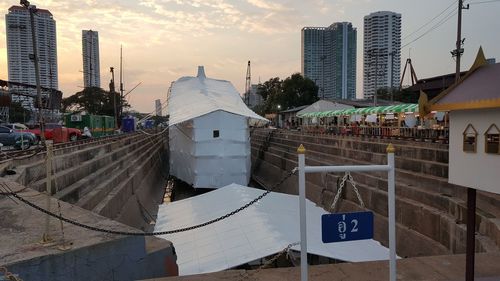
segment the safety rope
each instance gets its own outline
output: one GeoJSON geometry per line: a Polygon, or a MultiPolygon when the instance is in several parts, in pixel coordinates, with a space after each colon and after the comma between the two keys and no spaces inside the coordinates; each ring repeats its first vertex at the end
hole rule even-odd
{"type": "Polygon", "coordinates": [[[244,210],[259,201],[270,193],[284,182],[295,173],[297,169],[294,169],[288,173],[276,184],[270,189],[264,192],[260,195],[246,204],[237,209],[219,217],[197,225],[165,231],[155,232],[133,232],[112,230],[84,224],[67,218],[45,209],[25,199],[16,193],[13,192],[9,193],[0,193],[3,195],[11,196],[31,207],[41,212],[75,226],[94,231],[110,234],[133,236],[152,236],[173,234],[193,230],[221,221],[238,213],[244,210]]]}

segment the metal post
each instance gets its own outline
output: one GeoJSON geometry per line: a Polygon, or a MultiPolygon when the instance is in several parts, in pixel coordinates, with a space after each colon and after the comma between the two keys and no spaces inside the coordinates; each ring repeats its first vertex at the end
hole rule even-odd
{"type": "Polygon", "coordinates": [[[30,4],[30,2],[21,0],[21,5],[28,9],[30,16],[30,24],[31,28],[33,57],[34,61],[35,71],[36,86],[37,96],[37,100],[39,107],[39,115],[40,131],[41,129],[40,136],[41,144],[45,147],[45,128],[43,120],[42,112],[42,108],[41,87],[40,82],[39,61],[37,47],[36,34],[34,14],[36,11],[36,7],[30,4]]]}
{"type": "Polygon", "coordinates": [[[455,80],[457,83],[460,78],[460,74],[461,48],[461,32],[462,18],[463,0],[459,0],[458,3],[458,14],[457,31],[456,52],[456,69],[455,80]]]}
{"type": "Polygon", "coordinates": [[[390,168],[388,172],[388,218],[389,222],[388,227],[389,240],[390,260],[390,281],[396,281],[396,234],[395,227],[396,223],[395,218],[395,164],[394,157],[395,149],[391,143],[386,149],[388,160],[388,164],[390,168]]]}
{"type": "Polygon", "coordinates": [[[297,150],[298,155],[299,187],[299,198],[300,226],[301,264],[300,263],[301,271],[301,281],[307,281],[308,279],[307,251],[307,235],[306,212],[306,205],[305,197],[306,199],[305,190],[305,153],[306,151],[302,143],[297,150]]]}
{"type": "MultiPolygon", "coordinates": [[[[46,181],[47,205],[46,209],[50,212],[51,211],[51,207],[52,187],[51,183],[52,179],[52,146],[51,144],[47,144],[46,161],[46,181]]],[[[50,236],[50,216],[48,215],[46,216],[45,225],[45,229],[42,238],[42,243],[48,243],[52,241],[52,239],[50,236]]]]}
{"type": "Polygon", "coordinates": [[[475,231],[476,219],[475,215],[476,211],[476,189],[468,188],[467,191],[467,225],[466,242],[467,240],[466,249],[466,281],[474,281],[475,253],[475,231]]]}

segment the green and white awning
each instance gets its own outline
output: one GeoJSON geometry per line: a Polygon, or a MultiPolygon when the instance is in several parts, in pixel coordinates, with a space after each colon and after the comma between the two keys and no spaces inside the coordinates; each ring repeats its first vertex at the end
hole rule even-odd
{"type": "Polygon", "coordinates": [[[418,104],[399,104],[397,105],[385,106],[381,106],[361,108],[356,108],[336,110],[331,111],[313,112],[303,114],[297,117],[305,118],[306,117],[327,117],[340,116],[363,115],[376,114],[399,113],[418,112],[418,104]]]}

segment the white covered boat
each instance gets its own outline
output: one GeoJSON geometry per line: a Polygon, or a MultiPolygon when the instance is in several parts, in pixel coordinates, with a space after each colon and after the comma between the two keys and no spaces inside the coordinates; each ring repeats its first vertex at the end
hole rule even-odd
{"type": "Polygon", "coordinates": [[[169,124],[170,174],[192,185],[196,188],[218,188],[232,183],[247,185],[250,179],[251,165],[251,157],[249,127],[264,125],[268,120],[251,111],[243,102],[237,90],[229,81],[212,79],[205,76],[204,68],[200,65],[197,77],[182,77],[173,83],[168,101],[168,110],[170,115],[169,124]]]}

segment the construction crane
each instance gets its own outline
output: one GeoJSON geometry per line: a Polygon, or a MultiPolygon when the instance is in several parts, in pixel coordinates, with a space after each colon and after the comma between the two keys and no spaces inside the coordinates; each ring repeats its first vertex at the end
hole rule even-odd
{"type": "Polygon", "coordinates": [[[416,84],[418,81],[418,79],[415,71],[412,64],[411,58],[408,58],[406,61],[403,72],[400,82],[400,85],[399,90],[401,90],[403,86],[403,82],[408,65],[409,67],[409,74],[411,78],[412,86],[416,84]]]}
{"type": "Polygon", "coordinates": [[[250,100],[251,82],[251,64],[250,60],[248,61],[246,77],[245,92],[245,102],[247,106],[250,106],[250,100]]]}

